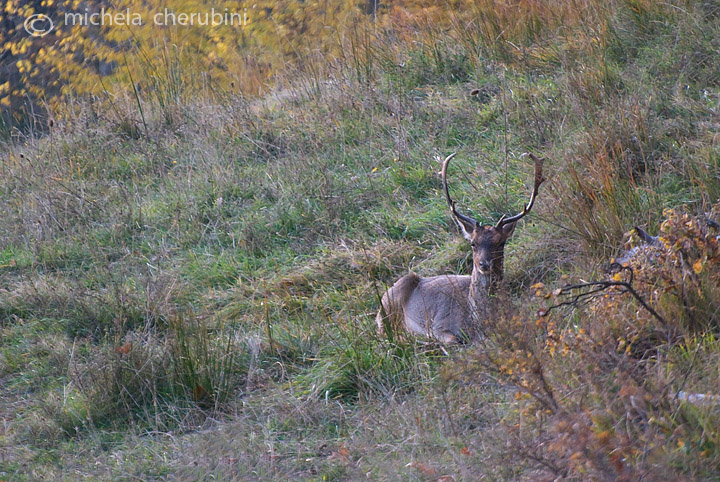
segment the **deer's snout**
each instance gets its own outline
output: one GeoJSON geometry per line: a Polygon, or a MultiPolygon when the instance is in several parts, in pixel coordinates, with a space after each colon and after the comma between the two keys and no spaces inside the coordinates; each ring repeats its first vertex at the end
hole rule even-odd
{"type": "Polygon", "coordinates": [[[482,274],[486,274],[490,272],[491,268],[491,262],[488,260],[480,260],[477,264],[477,269],[479,269],[482,274]]]}

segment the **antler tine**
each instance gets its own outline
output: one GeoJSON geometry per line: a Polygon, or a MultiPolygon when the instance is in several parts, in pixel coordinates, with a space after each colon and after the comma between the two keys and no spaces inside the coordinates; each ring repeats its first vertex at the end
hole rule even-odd
{"type": "Polygon", "coordinates": [[[455,207],[455,201],[450,198],[449,191],[446,176],[449,163],[455,156],[458,153],[454,152],[445,158],[442,167],[441,176],[446,199],[450,208],[451,212],[455,217],[468,223],[472,226],[478,225],[479,224],[476,220],[464,215],[458,213],[455,207]]]}
{"type": "Polygon", "coordinates": [[[517,221],[530,212],[532,208],[540,186],[545,180],[542,174],[542,170],[544,159],[537,158],[534,154],[530,153],[529,155],[534,162],[535,169],[534,170],[534,187],[529,202],[524,207],[522,212],[510,217],[503,215],[496,225],[496,230],[506,225],[517,221]]]}

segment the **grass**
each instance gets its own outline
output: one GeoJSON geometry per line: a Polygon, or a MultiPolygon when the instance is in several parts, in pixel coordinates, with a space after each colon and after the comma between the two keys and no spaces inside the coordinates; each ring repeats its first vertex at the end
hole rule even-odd
{"type": "MultiPolygon", "coordinates": [[[[518,480],[557,476],[576,479],[668,475],[697,480],[717,478],[718,417],[713,408],[671,405],[671,390],[716,393],[717,365],[714,261],[709,247],[696,297],[670,284],[666,295],[656,297],[649,282],[642,291],[669,318],[677,314],[679,339],[658,347],[654,360],[630,357],[657,339],[656,330],[626,298],[572,310],[548,323],[537,321],[530,285],[603,277],[601,266],[620,251],[630,227],[686,226],[662,213],[668,206],[696,214],[711,211],[719,196],[717,134],[720,74],[711,59],[720,37],[710,4],[686,1],[673,7],[640,1],[614,2],[612,9],[588,0],[586,14],[553,2],[487,11],[489,3],[477,2],[484,29],[455,17],[445,31],[430,23],[355,32],[332,80],[321,79],[322,65],[291,77],[293,87],[261,101],[221,91],[192,94],[182,68],[168,53],[166,65],[153,66],[155,91],[118,96],[106,113],[80,101],[41,138],[19,134],[4,144],[0,162],[0,401],[0,477],[4,480],[303,479],[518,480]],[[547,157],[548,178],[533,212],[518,228],[506,251],[507,297],[487,340],[478,346],[446,348],[429,341],[376,335],[374,318],[383,288],[411,269],[422,275],[469,272],[468,250],[449,220],[434,157],[458,150],[450,186],[461,209],[489,223],[523,205],[530,176],[526,150],[547,157]],[[543,392],[557,397],[550,411],[543,392]],[[632,350],[614,350],[619,339],[632,350]]],[[[684,238],[699,239],[700,227],[684,238]]]]}

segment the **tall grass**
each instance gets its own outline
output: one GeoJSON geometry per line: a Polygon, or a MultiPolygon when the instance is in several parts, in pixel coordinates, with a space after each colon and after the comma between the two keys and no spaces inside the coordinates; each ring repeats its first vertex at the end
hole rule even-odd
{"type": "Polygon", "coordinates": [[[576,2],[474,2],[468,10],[392,10],[372,26],[358,24],[334,38],[344,55],[330,61],[312,53],[282,75],[283,90],[259,101],[201,78],[181,54],[168,45],[161,61],[132,72],[135,87],[94,104],[72,103],[43,140],[29,136],[8,141],[0,158],[0,317],[0,377],[5,407],[21,407],[18,416],[2,411],[9,423],[0,448],[14,451],[10,463],[0,458],[3,470],[22,478],[24,462],[57,478],[86,454],[73,455],[75,445],[96,452],[103,474],[145,476],[154,471],[198,478],[311,478],[398,474],[409,478],[508,479],[552,474],[565,477],[675,474],[679,477],[713,477],[717,429],[712,409],[672,405],[671,391],[711,391],[715,374],[698,369],[716,359],[712,252],[703,263],[697,294],[686,291],[669,264],[662,271],[676,284],[656,298],[649,278],[642,294],[669,319],[677,314],[681,338],[658,347],[658,332],[632,301],[614,296],[548,322],[532,316],[541,304],[523,289],[541,281],[550,300],[557,279],[596,279],[634,224],[656,229],[669,206],[696,214],[711,210],[718,197],[717,67],[708,60],[719,38],[712,8],[702,2],[584,1],[576,2]],[[518,209],[526,196],[527,150],[548,158],[549,181],[538,202],[534,219],[519,227],[507,253],[508,291],[482,345],[450,349],[423,340],[375,335],[374,317],[382,289],[411,268],[423,275],[468,272],[468,250],[448,219],[433,155],[458,150],[457,201],[486,223],[518,209]],[[117,469],[109,460],[119,450],[131,461],[117,469]]]}

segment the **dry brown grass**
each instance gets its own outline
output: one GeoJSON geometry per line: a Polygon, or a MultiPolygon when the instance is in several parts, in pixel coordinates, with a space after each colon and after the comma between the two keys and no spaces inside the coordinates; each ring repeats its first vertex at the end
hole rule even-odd
{"type": "MultiPolygon", "coordinates": [[[[346,56],[330,63],[308,54],[307,65],[289,65],[283,91],[264,101],[249,100],[231,89],[198,94],[169,83],[176,71],[161,74],[154,94],[119,95],[110,103],[72,103],[47,136],[20,135],[3,145],[0,167],[0,384],[0,478],[17,479],[305,479],[517,480],[549,478],[714,478],[718,444],[715,409],[679,403],[672,395],[680,390],[711,394],[717,384],[715,253],[704,259],[696,248],[635,279],[642,296],[676,328],[672,339],[631,298],[614,296],[539,321],[534,312],[544,304],[526,289],[542,281],[549,296],[565,281],[606,279],[602,267],[617,253],[631,226],[658,227],[667,206],[690,217],[669,222],[677,231],[718,199],[718,74],[708,59],[719,39],[709,3],[585,2],[474,2],[472,9],[390,9],[374,30],[359,24],[338,40],[346,56]],[[451,230],[433,154],[462,151],[457,199],[482,221],[516,210],[526,197],[524,151],[548,157],[549,180],[532,217],[518,231],[507,250],[507,291],[481,345],[448,349],[420,340],[377,337],[373,321],[383,287],[411,268],[424,275],[468,272],[468,246],[451,230]],[[703,258],[701,277],[694,277],[694,262],[703,258]],[[672,284],[653,285],[653,273],[672,284]]],[[[680,237],[693,244],[702,236],[688,232],[680,237]]]]}

